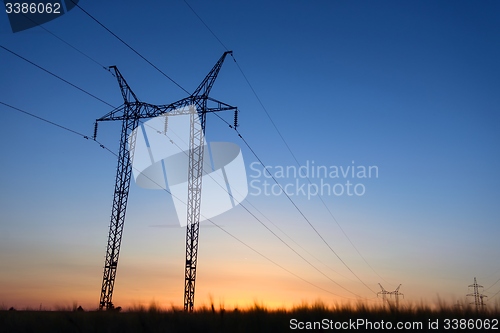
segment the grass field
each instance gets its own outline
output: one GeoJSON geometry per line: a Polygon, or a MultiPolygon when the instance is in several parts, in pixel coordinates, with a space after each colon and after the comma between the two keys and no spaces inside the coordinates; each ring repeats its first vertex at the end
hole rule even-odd
{"type": "Polygon", "coordinates": [[[362,303],[350,306],[329,307],[321,303],[301,306],[288,310],[270,310],[257,305],[245,310],[216,310],[213,306],[200,309],[192,313],[187,313],[175,309],[163,310],[152,304],[149,308],[137,307],[123,311],[77,311],[69,309],[65,311],[0,310],[0,332],[100,332],[104,333],[119,332],[277,332],[304,331],[308,328],[320,331],[351,330],[397,330],[399,325],[408,332],[447,331],[465,328],[472,333],[480,327],[485,331],[499,331],[500,308],[498,305],[485,307],[479,311],[473,306],[462,307],[439,305],[433,308],[422,305],[416,306],[406,305],[397,309],[393,306],[377,307],[369,307],[362,303]]]}

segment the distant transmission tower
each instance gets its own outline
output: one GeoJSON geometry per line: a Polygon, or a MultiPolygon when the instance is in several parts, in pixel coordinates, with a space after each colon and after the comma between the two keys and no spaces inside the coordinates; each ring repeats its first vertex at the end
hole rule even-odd
{"type": "Polygon", "coordinates": [[[190,96],[167,105],[154,105],[140,101],[125,80],[116,66],[110,66],[114,69],[122,94],[124,104],[95,121],[94,140],[97,134],[97,123],[103,121],[122,121],[122,127],[110,226],[108,240],[99,308],[114,309],[112,299],[124,224],[130,184],[132,173],[132,163],[136,140],[134,129],[138,126],[141,119],[153,118],[168,113],[169,116],[176,115],[190,115],[190,132],[188,176],[188,197],[180,199],[186,200],[187,206],[186,250],[185,273],[184,310],[193,311],[197,261],[203,163],[205,126],[207,113],[231,110],[235,111],[235,125],[236,127],[237,108],[209,97],[210,92],[225,59],[233,51],[226,51],[197,88],[190,96]],[[192,113],[193,105],[198,113],[192,113]]]}
{"type": "Polygon", "coordinates": [[[401,286],[401,284],[393,291],[390,292],[384,289],[384,288],[379,282],[379,285],[381,289],[381,291],[377,293],[377,298],[378,296],[378,295],[382,295],[383,303],[385,304],[386,300],[388,302],[386,295],[389,295],[391,298],[393,294],[395,297],[395,301],[396,307],[399,307],[399,296],[403,296],[404,299],[404,294],[399,292],[399,290],[401,286]]]}
{"type": "Polygon", "coordinates": [[[479,285],[478,284],[475,276],[474,279],[474,283],[468,286],[469,288],[473,288],[473,293],[470,293],[465,296],[473,296],[474,298],[474,302],[469,303],[471,304],[475,304],[476,308],[476,310],[479,310],[479,308],[485,306],[483,299],[483,298],[488,296],[482,294],[479,292],[479,288],[484,288],[483,286],[479,285]]]}

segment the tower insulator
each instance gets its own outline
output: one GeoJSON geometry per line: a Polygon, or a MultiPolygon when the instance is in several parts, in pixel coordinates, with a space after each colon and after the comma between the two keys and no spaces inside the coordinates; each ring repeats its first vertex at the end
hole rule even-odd
{"type": "Polygon", "coordinates": [[[165,114],[164,119],[165,117],[164,122],[164,134],[168,133],[167,132],[168,126],[168,115],[165,114]]]}
{"type": "Polygon", "coordinates": [[[238,110],[235,110],[234,113],[234,128],[236,129],[238,125],[238,110]]]}
{"type": "Polygon", "coordinates": [[[95,141],[97,134],[98,124],[96,120],[94,127],[94,133],[93,138],[95,141]]]}

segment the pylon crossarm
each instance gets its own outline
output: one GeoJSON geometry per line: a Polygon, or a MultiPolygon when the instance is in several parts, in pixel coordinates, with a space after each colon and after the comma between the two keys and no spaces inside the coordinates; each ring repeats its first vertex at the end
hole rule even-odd
{"type": "Polygon", "coordinates": [[[124,112],[125,105],[121,105],[100,118],[96,119],[96,122],[105,121],[119,120],[123,120],[124,118],[123,114],[124,112]]]}
{"type": "MultiPolygon", "coordinates": [[[[188,115],[191,111],[186,107],[194,104],[189,100],[182,100],[177,103],[166,106],[158,106],[145,103],[132,104],[137,111],[137,114],[126,116],[124,113],[124,105],[113,110],[104,116],[96,120],[98,122],[107,121],[124,120],[128,118],[145,119],[153,118],[161,115],[167,113],[171,116],[182,115],[188,115]]],[[[237,110],[237,107],[232,106],[224,103],[220,103],[215,107],[207,107],[204,113],[211,113],[223,111],[230,111],[237,110]]]]}
{"type": "Polygon", "coordinates": [[[211,112],[228,111],[236,110],[237,108],[238,107],[233,106],[215,99],[208,97],[206,100],[216,105],[214,107],[210,106],[207,106],[207,112],[211,112]]]}

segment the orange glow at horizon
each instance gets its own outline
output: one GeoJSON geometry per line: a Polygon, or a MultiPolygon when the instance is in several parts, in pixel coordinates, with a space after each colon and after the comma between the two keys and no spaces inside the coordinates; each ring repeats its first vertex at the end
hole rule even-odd
{"type": "MultiPolygon", "coordinates": [[[[252,266],[246,267],[238,267],[232,274],[208,260],[200,270],[196,286],[195,309],[210,308],[212,304],[216,310],[223,309],[248,309],[256,305],[269,309],[289,309],[300,306],[321,303],[328,307],[347,305],[354,305],[361,302],[369,306],[381,304],[381,300],[374,297],[358,300],[351,295],[341,298],[327,293],[276,268],[270,268],[263,264],[259,270],[252,266]],[[215,269],[208,269],[211,263],[215,269]]],[[[8,308],[12,306],[18,309],[44,309],[49,310],[70,309],[79,304],[86,310],[96,309],[98,305],[101,277],[101,270],[93,269],[90,271],[76,270],[64,276],[53,278],[49,275],[14,281],[4,284],[5,291],[0,302],[0,308],[8,308]]],[[[127,265],[126,259],[125,264],[120,271],[113,297],[113,305],[128,309],[147,308],[153,305],[161,309],[183,309],[183,298],[182,267],[178,262],[175,267],[176,275],[167,273],[167,267],[151,269],[151,266],[143,262],[133,267],[127,265]]],[[[323,281],[316,284],[321,287],[344,296],[331,283],[323,281]]],[[[364,296],[359,286],[352,284],[348,287],[364,296]]]]}

